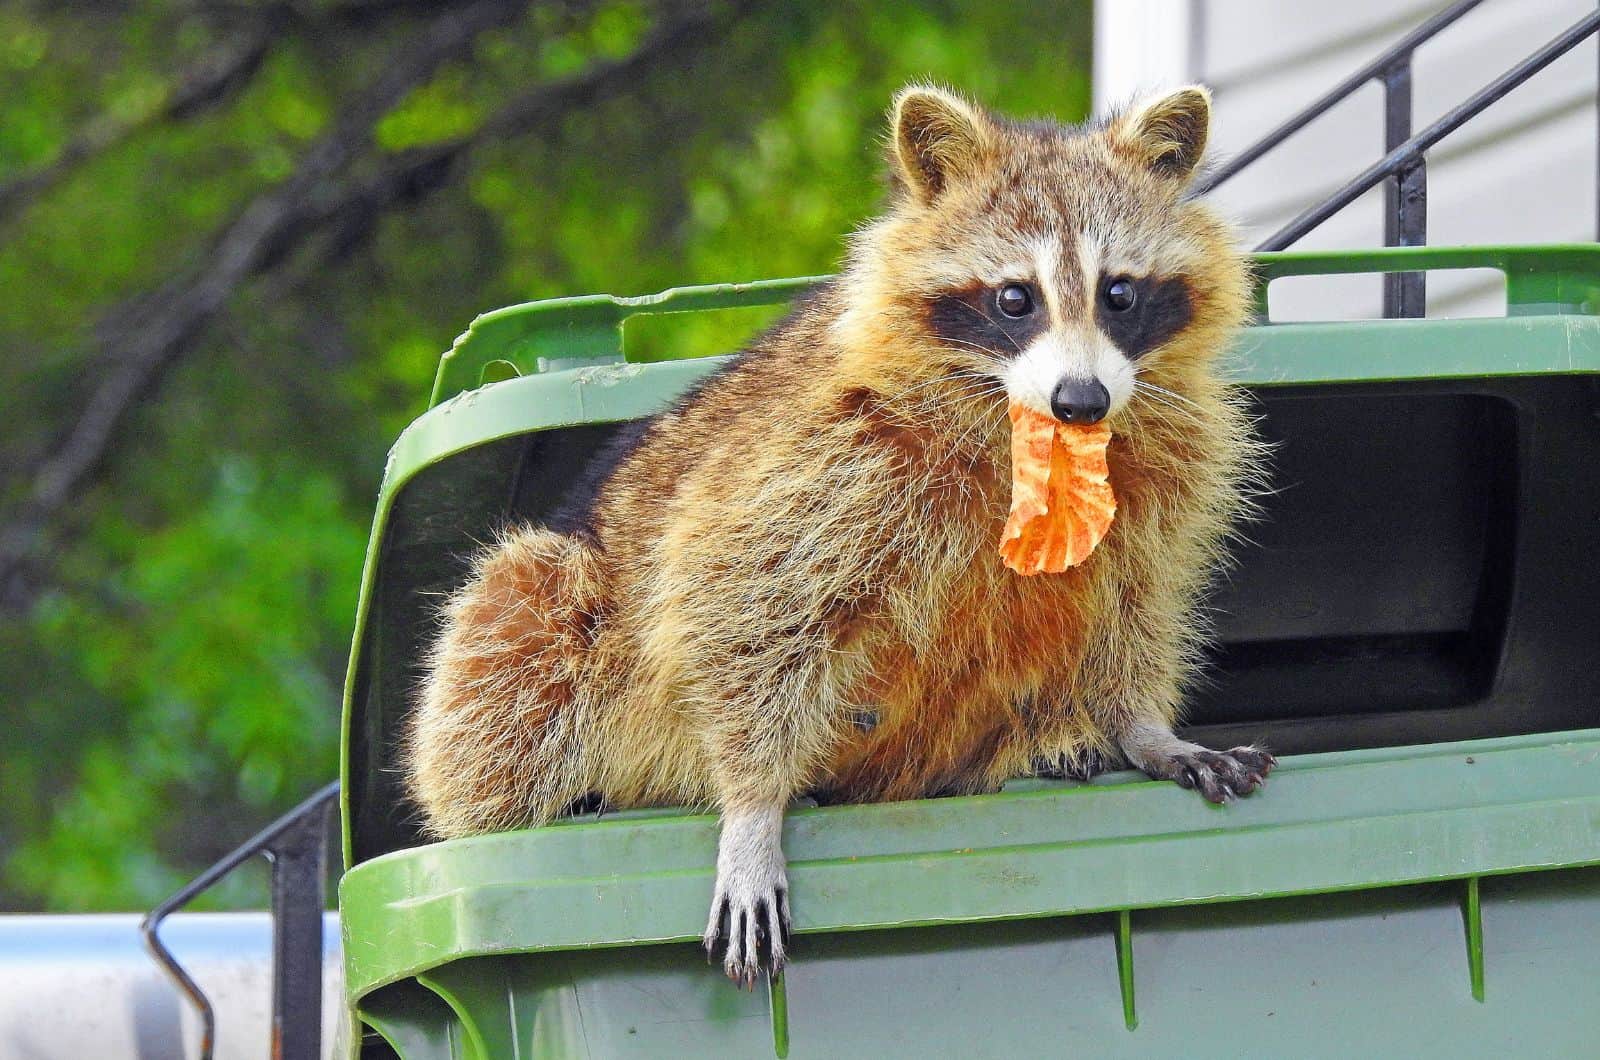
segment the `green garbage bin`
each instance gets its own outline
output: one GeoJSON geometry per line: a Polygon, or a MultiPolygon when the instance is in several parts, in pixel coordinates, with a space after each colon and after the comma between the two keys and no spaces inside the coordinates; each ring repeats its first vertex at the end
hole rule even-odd
{"type": "Polygon", "coordinates": [[[1589,1055],[1600,1028],[1600,628],[1600,246],[1547,246],[1261,255],[1261,318],[1231,351],[1232,372],[1253,391],[1274,455],[1274,489],[1230,576],[1213,593],[1221,630],[1210,682],[1190,708],[1190,733],[1213,744],[1265,739],[1283,762],[1263,793],[1222,807],[1129,772],[1084,782],[1017,781],[996,795],[792,811],[785,832],[797,934],[790,972],[754,995],[735,991],[697,949],[715,864],[716,819],[669,809],[572,818],[538,829],[426,845],[403,795],[396,748],[435,600],[461,580],[473,547],[510,519],[538,520],[616,424],[657,409],[720,362],[712,357],[633,363],[623,354],[619,328],[631,316],[783,303],[813,280],[672,290],[647,298],[584,297],[516,306],[482,316],[442,359],[431,407],[400,436],[388,463],[369,550],[346,694],[343,764],[345,873],[340,890],[351,1057],[1034,1055],[1150,1056],[1589,1055]],[[1468,268],[1504,273],[1508,314],[1498,319],[1268,323],[1265,286],[1281,276],[1468,268]]]}

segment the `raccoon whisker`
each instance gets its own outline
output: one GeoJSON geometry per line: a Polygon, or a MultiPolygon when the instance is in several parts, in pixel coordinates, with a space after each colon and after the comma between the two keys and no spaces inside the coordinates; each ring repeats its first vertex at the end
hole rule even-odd
{"type": "Polygon", "coordinates": [[[961,373],[961,377],[965,380],[961,389],[983,388],[996,389],[1005,389],[1004,381],[990,375],[971,372],[961,373]]]}
{"type": "Polygon", "coordinates": [[[1135,378],[1133,382],[1133,386],[1136,392],[1141,392],[1149,395],[1153,398],[1159,398],[1164,399],[1165,395],[1162,391],[1143,381],[1135,378]]]}
{"type": "Polygon", "coordinates": [[[983,391],[967,395],[971,399],[977,401],[992,398],[998,398],[1005,397],[1009,402],[1009,396],[1003,387],[996,389],[983,391]]]}
{"type": "Polygon", "coordinates": [[[1153,426],[1159,425],[1171,431],[1193,431],[1199,419],[1186,410],[1173,406],[1164,406],[1165,411],[1158,411],[1156,405],[1145,405],[1143,409],[1144,419],[1153,426]]]}
{"type": "Polygon", "coordinates": [[[893,406],[902,413],[917,416],[933,415],[938,410],[980,395],[967,389],[936,393],[926,393],[911,400],[896,400],[893,406]]]}
{"type": "Polygon", "coordinates": [[[899,402],[909,395],[938,384],[951,382],[949,377],[940,377],[921,381],[892,394],[882,396],[877,399],[880,403],[886,405],[899,402]]]}
{"type": "MultiPolygon", "coordinates": [[[[980,438],[984,432],[993,430],[999,425],[992,422],[988,416],[979,416],[957,439],[953,448],[958,451],[963,449],[980,438]]],[[[974,464],[980,454],[974,453],[974,464]]],[[[1004,388],[1000,388],[1002,393],[1004,388]]]]}
{"type": "Polygon", "coordinates": [[[963,391],[956,396],[965,400],[980,401],[987,399],[1005,396],[1007,392],[1003,384],[980,389],[963,391]]]}
{"type": "Polygon", "coordinates": [[[1167,396],[1184,400],[1190,399],[1141,377],[1136,374],[1133,382],[1135,387],[1167,396]]]}
{"type": "Polygon", "coordinates": [[[1203,408],[1199,403],[1188,397],[1148,381],[1135,378],[1135,386],[1159,393],[1187,404],[1197,409],[1203,408]]]}
{"type": "Polygon", "coordinates": [[[997,374],[992,374],[983,371],[959,369],[957,375],[968,381],[963,389],[968,390],[976,388],[989,392],[1002,392],[1007,388],[1003,379],[997,374]]]}
{"type": "Polygon", "coordinates": [[[969,341],[942,336],[939,342],[975,352],[982,355],[986,363],[991,363],[997,368],[1003,366],[1003,362],[991,349],[969,341]]]}
{"type": "Polygon", "coordinates": [[[975,417],[969,425],[961,431],[950,448],[959,451],[963,451],[976,442],[999,429],[1004,417],[999,418],[986,414],[975,417]]]}
{"type": "Polygon", "coordinates": [[[1140,410],[1143,420],[1149,430],[1166,432],[1170,434],[1179,434],[1191,432],[1196,429],[1197,419],[1182,410],[1158,411],[1153,406],[1147,405],[1140,410]]]}
{"type": "Polygon", "coordinates": [[[918,386],[959,381],[964,381],[968,385],[973,383],[992,380],[987,376],[967,368],[955,367],[945,374],[926,381],[918,386]]]}
{"type": "Polygon", "coordinates": [[[950,384],[954,386],[955,393],[960,394],[979,385],[1000,385],[1003,389],[1003,384],[992,377],[962,370],[958,370],[949,374],[922,381],[881,399],[886,403],[899,401],[908,395],[939,384],[950,384]]]}
{"type": "MultiPolygon", "coordinates": [[[[950,299],[953,303],[960,306],[987,324],[993,325],[995,321],[960,299],[950,299]]],[[[1022,349],[1010,335],[1001,329],[1000,333],[1018,353],[1023,353],[1022,349]]]]}
{"type": "MultiPolygon", "coordinates": [[[[987,359],[980,370],[976,370],[977,374],[998,380],[1002,377],[1005,367],[1002,361],[987,359]]],[[[987,352],[976,346],[958,346],[949,352],[953,352],[987,354],[987,352]]]]}
{"type": "Polygon", "coordinates": [[[1170,408],[1165,412],[1157,412],[1147,407],[1146,411],[1149,421],[1153,424],[1159,424],[1173,431],[1189,431],[1195,429],[1198,422],[1197,418],[1180,409],[1170,408]]]}
{"type": "Polygon", "coordinates": [[[1004,388],[1004,381],[995,376],[972,371],[963,370],[953,374],[963,381],[963,386],[968,387],[986,385],[986,386],[1004,388]]]}
{"type": "Polygon", "coordinates": [[[1157,402],[1188,418],[1199,419],[1198,413],[1204,411],[1201,407],[1191,402],[1188,407],[1181,406],[1173,396],[1168,396],[1159,392],[1146,390],[1144,395],[1157,402]]]}
{"type": "Polygon", "coordinates": [[[998,382],[1003,381],[1006,366],[1004,362],[995,358],[982,348],[958,343],[947,347],[946,352],[953,354],[963,354],[969,356],[980,354],[984,356],[973,358],[982,362],[977,366],[964,366],[954,371],[970,378],[984,378],[998,382]]]}
{"type": "Polygon", "coordinates": [[[968,465],[969,470],[976,467],[983,455],[983,447],[977,444],[981,441],[986,429],[991,430],[996,429],[989,424],[977,423],[960,437],[952,448],[958,453],[970,451],[971,455],[968,465]]]}
{"type": "Polygon", "coordinates": [[[1175,403],[1171,398],[1180,396],[1135,379],[1135,390],[1143,393],[1152,402],[1166,408],[1192,422],[1199,419],[1196,413],[1175,403]]]}
{"type": "Polygon", "coordinates": [[[1184,416],[1191,416],[1190,412],[1170,401],[1154,393],[1145,393],[1144,395],[1149,401],[1158,406],[1169,409],[1184,416]]]}

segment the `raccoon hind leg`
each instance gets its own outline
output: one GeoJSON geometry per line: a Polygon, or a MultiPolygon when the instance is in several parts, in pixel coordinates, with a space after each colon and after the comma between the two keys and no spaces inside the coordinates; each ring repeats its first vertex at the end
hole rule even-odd
{"type": "Polygon", "coordinates": [[[475,562],[471,578],[446,604],[440,633],[426,664],[426,675],[409,730],[406,750],[412,794],[431,834],[448,837],[544,823],[591,790],[584,744],[592,723],[592,708],[584,696],[584,666],[605,602],[600,556],[580,539],[540,529],[514,531],[475,562]]]}

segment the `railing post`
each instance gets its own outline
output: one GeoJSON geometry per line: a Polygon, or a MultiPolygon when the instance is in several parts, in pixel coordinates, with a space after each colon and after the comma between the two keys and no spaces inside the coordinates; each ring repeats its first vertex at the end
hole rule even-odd
{"type": "MultiPolygon", "coordinates": [[[[1424,159],[1420,157],[1384,182],[1385,246],[1420,246],[1426,244],[1426,172],[1424,159]]],[[[1412,54],[1407,52],[1382,72],[1381,79],[1384,90],[1385,118],[1385,153],[1389,152],[1405,143],[1412,136],[1412,54]]],[[[1383,280],[1383,315],[1387,318],[1425,316],[1425,273],[1387,273],[1383,280]]]]}
{"type": "Polygon", "coordinates": [[[333,801],[329,799],[293,821],[265,852],[272,862],[273,960],[273,993],[271,1057],[275,1060],[319,1060],[322,1017],[322,968],[328,817],[333,801]]]}

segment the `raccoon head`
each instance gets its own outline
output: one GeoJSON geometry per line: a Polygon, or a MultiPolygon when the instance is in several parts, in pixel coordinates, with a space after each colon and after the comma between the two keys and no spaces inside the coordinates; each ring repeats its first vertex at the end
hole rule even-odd
{"type": "Polygon", "coordinates": [[[1189,87],[1143,101],[1101,125],[1080,128],[1006,121],[942,90],[911,86],[893,102],[889,154],[897,193],[888,214],[857,235],[843,281],[848,307],[840,321],[878,349],[889,343],[898,377],[940,373],[969,380],[968,394],[1005,397],[1070,423],[1090,423],[1118,413],[1143,397],[1161,404],[1213,359],[1249,304],[1246,266],[1226,227],[1187,191],[1205,151],[1211,100],[1205,88],[1189,87]]]}

